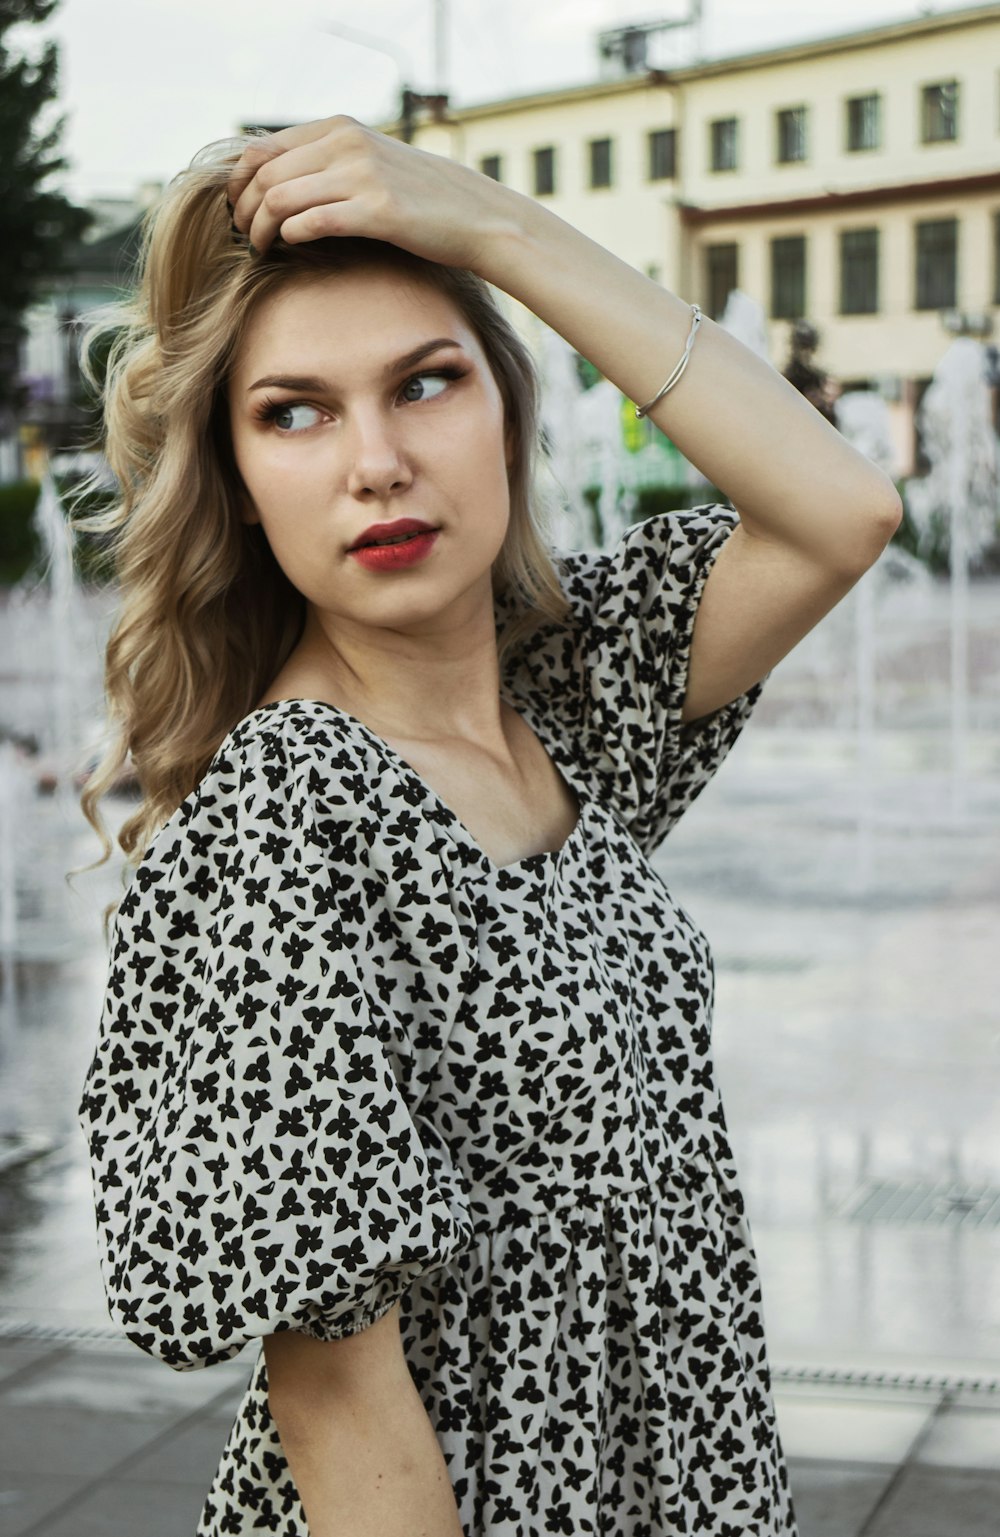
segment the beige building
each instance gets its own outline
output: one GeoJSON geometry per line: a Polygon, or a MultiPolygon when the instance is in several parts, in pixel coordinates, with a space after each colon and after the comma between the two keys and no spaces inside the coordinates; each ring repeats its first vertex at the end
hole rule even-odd
{"type": "Polygon", "coordinates": [[[738,286],[764,305],[772,359],[781,368],[787,358],[792,320],[805,316],[822,336],[816,361],[845,386],[877,388],[890,403],[901,474],[918,467],[912,412],[955,330],[989,336],[1000,301],[1000,4],[986,4],[830,38],[664,70],[643,67],[620,78],[479,105],[417,112],[412,138],[420,147],[458,159],[546,202],[555,212],[635,266],[719,318],[730,290],[738,286]]]}

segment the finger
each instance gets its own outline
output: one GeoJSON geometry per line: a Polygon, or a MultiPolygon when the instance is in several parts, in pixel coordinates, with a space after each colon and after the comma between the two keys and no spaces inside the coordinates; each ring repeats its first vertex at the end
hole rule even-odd
{"type": "Polygon", "coordinates": [[[297,244],[332,236],[363,235],[374,238],[370,219],[366,219],[363,208],[358,198],[346,198],[330,203],[310,206],[302,211],[285,219],[280,225],[278,232],[285,244],[297,244]]]}
{"type": "Polygon", "coordinates": [[[262,165],[281,152],[271,147],[270,137],[255,137],[252,143],[247,146],[236,165],[231,172],[225,188],[228,203],[234,208],[246,187],[262,165]]]}
{"type": "MultiPolygon", "coordinates": [[[[352,198],[352,190],[341,174],[325,166],[322,171],[275,184],[264,195],[252,218],[246,235],[257,252],[265,251],[280,232],[285,239],[285,227],[289,222],[331,205],[341,206],[352,198]]],[[[300,235],[299,239],[316,238],[312,235],[300,235]]],[[[299,224],[296,229],[307,227],[299,224]]]]}
{"type": "Polygon", "coordinates": [[[320,172],[329,167],[334,152],[326,138],[297,148],[286,150],[261,162],[237,198],[232,218],[239,228],[249,234],[252,224],[266,197],[282,185],[308,175],[320,172]]]}
{"type": "Polygon", "coordinates": [[[282,154],[326,137],[337,126],[361,126],[357,120],[346,115],[339,115],[292,126],[253,140],[247,147],[231,173],[227,186],[228,200],[235,205],[242,193],[262,165],[282,154]]]}

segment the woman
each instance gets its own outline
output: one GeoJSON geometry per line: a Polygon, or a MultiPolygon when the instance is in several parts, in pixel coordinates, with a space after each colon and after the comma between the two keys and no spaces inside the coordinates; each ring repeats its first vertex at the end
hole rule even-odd
{"type": "Polygon", "coordinates": [[[182,1370],[222,1361],[257,1340],[262,1350],[205,1505],[199,1532],[371,1537],[790,1533],[796,1529],[770,1394],[757,1271],[711,1066],[711,951],[647,860],[729,752],[773,667],[877,559],[901,517],[893,486],[749,349],[528,198],[463,168],[336,116],[202,157],[173,184],[152,222],[139,303],[113,351],[105,414],[123,504],[102,526],[116,537],[124,607],[108,650],[108,694],[146,795],[119,838],[137,866],[117,912],[101,1037],[83,1095],[109,1304],[132,1341],[182,1370]],[[486,284],[526,304],[636,402],[740,509],[713,506],[646,519],[607,553],[551,552],[535,524],[529,477],[536,430],[532,365],[486,284]]]}

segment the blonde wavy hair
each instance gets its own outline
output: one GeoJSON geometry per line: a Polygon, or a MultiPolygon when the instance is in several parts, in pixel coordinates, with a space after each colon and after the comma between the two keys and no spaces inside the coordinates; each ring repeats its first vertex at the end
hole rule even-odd
{"type": "MultiPolygon", "coordinates": [[[[227,406],[227,380],[255,306],[290,280],[376,264],[432,285],[451,299],[479,340],[499,389],[512,445],[509,528],[492,572],[494,596],[512,595],[511,615],[498,638],[499,661],[541,622],[565,623],[569,608],[546,544],[546,516],[536,500],[534,475],[539,444],[538,385],[531,353],[501,311],[490,284],[470,271],[438,265],[382,241],[358,237],[324,238],[293,246],[277,240],[265,254],[253,256],[232,227],[224,187],[252,135],[215,142],[199,152],[143,219],[136,292],[102,311],[82,337],[82,366],[102,405],[105,455],[117,480],[118,499],[109,510],[69,518],[74,528],[103,540],[120,597],[103,662],[108,746],[79,799],[83,812],[103,844],[102,858],[81,869],[92,870],[110,858],[113,847],[97,808],[130,756],[142,800],[118,831],[128,879],[157,832],[198,784],[227,733],[252,709],[298,643],[307,607],[273,556],[260,525],[240,518],[247,494],[233,456],[227,406]],[[100,348],[108,353],[105,377],[98,380],[92,361],[100,348]]],[[[116,905],[104,909],[105,932],[116,905]]]]}

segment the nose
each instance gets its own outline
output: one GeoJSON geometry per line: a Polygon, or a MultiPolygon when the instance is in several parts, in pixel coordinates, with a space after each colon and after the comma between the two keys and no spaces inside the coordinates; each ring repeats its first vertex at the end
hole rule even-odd
{"type": "Polygon", "coordinates": [[[348,473],[347,480],[349,494],[362,498],[384,498],[406,489],[412,482],[412,473],[398,433],[387,415],[381,411],[369,410],[354,413],[347,428],[348,473]]]}

